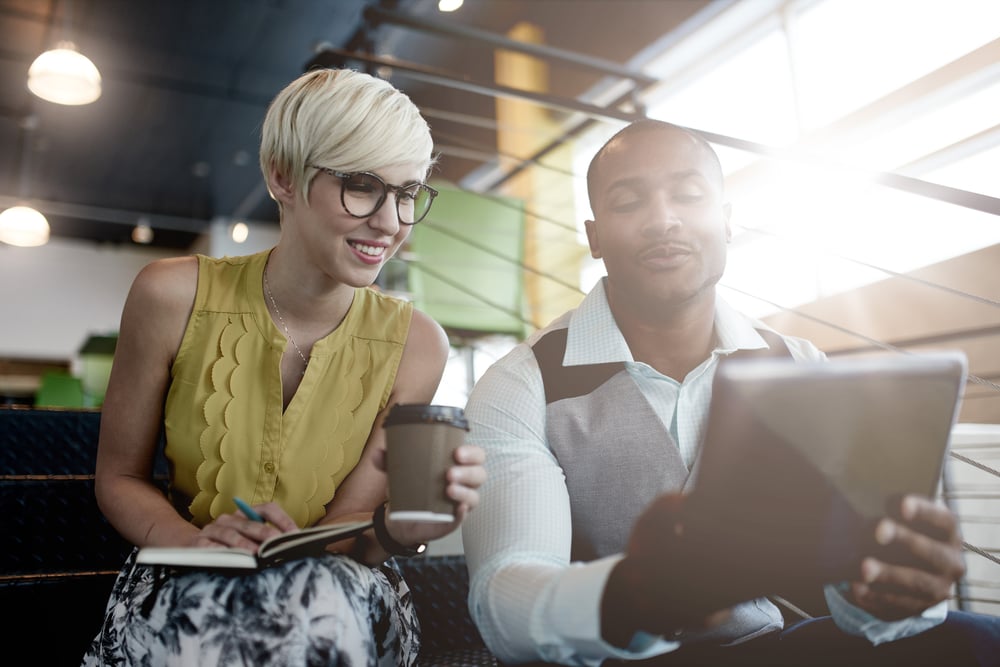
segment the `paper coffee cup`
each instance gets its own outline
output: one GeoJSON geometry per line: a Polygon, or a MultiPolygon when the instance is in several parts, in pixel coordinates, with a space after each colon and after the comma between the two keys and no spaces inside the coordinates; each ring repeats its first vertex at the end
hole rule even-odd
{"type": "Polygon", "coordinates": [[[450,522],[454,520],[455,503],[446,495],[446,472],[454,463],[453,451],[464,442],[468,424],[461,407],[421,404],[395,404],[383,424],[386,435],[386,464],[388,477],[389,515],[392,520],[438,522],[450,522]]]}

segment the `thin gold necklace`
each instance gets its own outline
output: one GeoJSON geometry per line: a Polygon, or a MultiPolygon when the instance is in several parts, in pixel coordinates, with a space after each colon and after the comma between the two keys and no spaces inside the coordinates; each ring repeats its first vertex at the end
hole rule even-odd
{"type": "MultiPolygon", "coordinates": [[[[289,342],[290,342],[307,368],[308,360],[293,338],[270,290],[267,275],[267,267],[263,273],[263,279],[264,289],[270,301],[289,342]]],[[[305,376],[306,368],[304,367],[302,371],[302,376],[305,376]]]]}

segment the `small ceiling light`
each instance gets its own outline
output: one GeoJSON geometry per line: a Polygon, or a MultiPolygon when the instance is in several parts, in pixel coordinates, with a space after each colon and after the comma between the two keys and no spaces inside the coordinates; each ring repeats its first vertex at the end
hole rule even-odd
{"type": "Polygon", "coordinates": [[[205,161],[197,161],[191,165],[191,173],[197,178],[206,178],[211,172],[211,166],[209,162],[205,161]]]}
{"type": "Polygon", "coordinates": [[[463,4],[463,0],[439,0],[438,5],[439,11],[444,12],[451,12],[455,11],[460,8],[463,4]]]}
{"type": "Polygon", "coordinates": [[[101,76],[95,65],[85,56],[80,53],[72,42],[62,41],[57,44],[55,49],[47,51],[38,56],[29,68],[27,85],[30,91],[41,98],[54,103],[66,105],[82,105],[92,103],[101,96],[101,76]]]}
{"type": "Polygon", "coordinates": [[[247,239],[249,235],[249,228],[244,222],[238,222],[233,224],[231,230],[231,237],[234,242],[240,244],[244,243],[247,239]]]}
{"type": "Polygon", "coordinates": [[[18,205],[7,209],[0,214],[0,242],[23,247],[31,247],[43,245],[48,241],[50,232],[48,221],[38,210],[25,205],[18,205]]]}
{"type": "Polygon", "coordinates": [[[154,237],[154,232],[148,223],[141,220],[133,229],[131,235],[133,242],[145,245],[151,243],[154,237]]]}

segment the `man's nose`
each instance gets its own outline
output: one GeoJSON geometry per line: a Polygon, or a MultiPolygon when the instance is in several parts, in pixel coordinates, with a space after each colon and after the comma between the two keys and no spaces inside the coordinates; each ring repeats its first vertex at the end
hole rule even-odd
{"type": "Polygon", "coordinates": [[[654,238],[665,234],[681,224],[681,220],[675,205],[668,194],[659,190],[652,198],[648,216],[646,216],[642,230],[644,235],[654,238]]]}

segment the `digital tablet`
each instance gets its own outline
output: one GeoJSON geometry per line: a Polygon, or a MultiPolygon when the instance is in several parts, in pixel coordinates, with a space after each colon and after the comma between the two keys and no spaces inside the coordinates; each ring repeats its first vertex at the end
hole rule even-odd
{"type": "Polygon", "coordinates": [[[717,370],[702,449],[695,466],[693,484],[685,503],[688,536],[719,555],[716,564],[725,567],[737,553],[743,574],[790,587],[857,578],[862,557],[874,551],[873,526],[904,493],[936,494],[952,427],[956,420],[967,371],[966,357],[958,351],[834,359],[824,362],[800,362],[778,358],[724,360],[717,370]]]}

